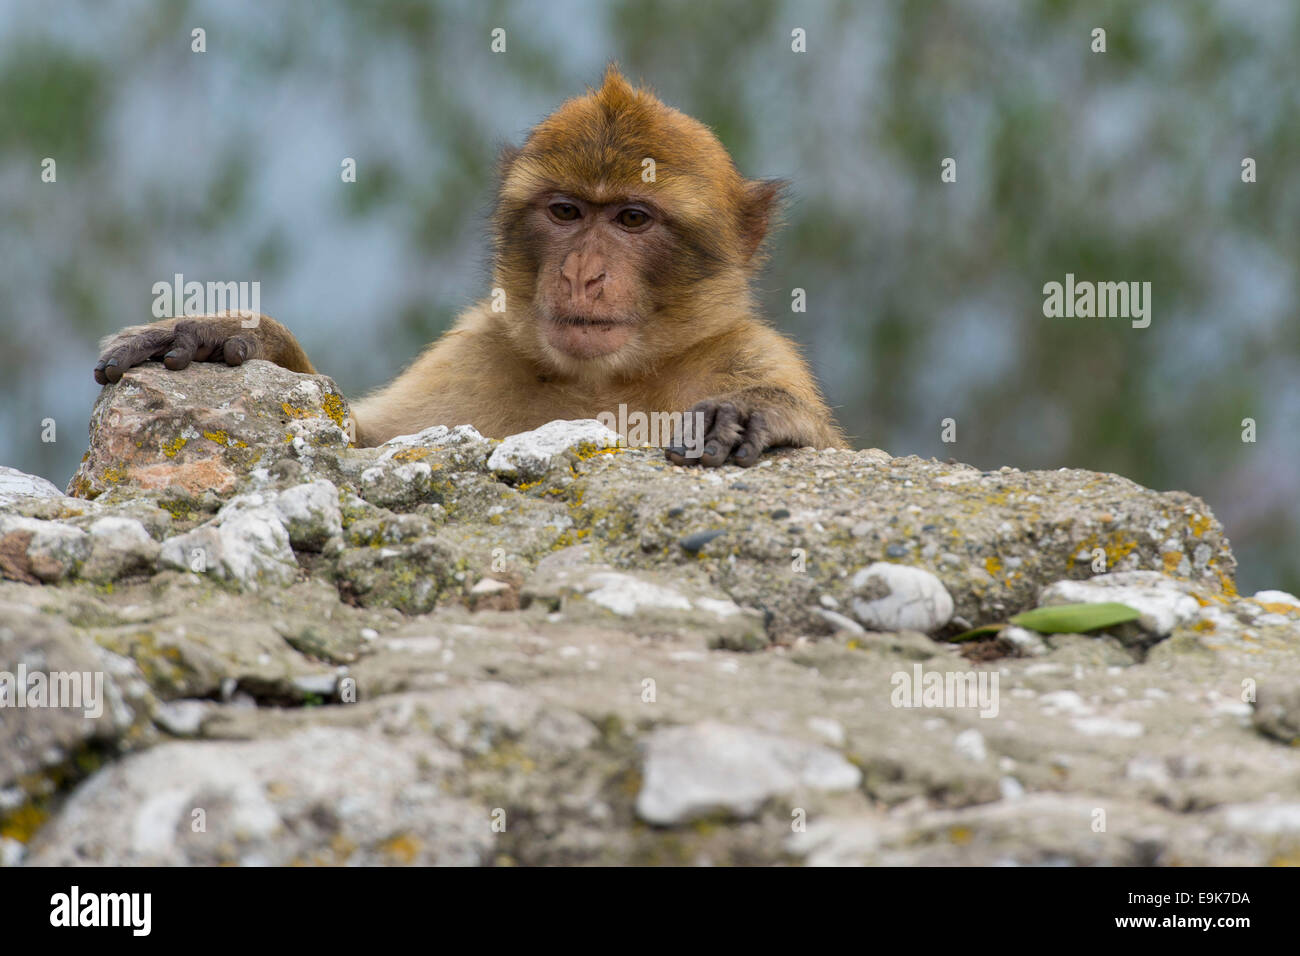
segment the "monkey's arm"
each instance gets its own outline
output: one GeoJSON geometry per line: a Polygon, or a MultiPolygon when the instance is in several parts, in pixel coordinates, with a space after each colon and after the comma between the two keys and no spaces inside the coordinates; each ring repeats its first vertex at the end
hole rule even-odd
{"type": "Polygon", "coordinates": [[[676,464],[716,467],[729,463],[752,468],[766,449],[777,447],[847,448],[845,437],[834,422],[832,413],[822,397],[806,364],[789,341],[764,325],[748,327],[745,341],[729,349],[710,350],[729,355],[728,368],[715,377],[710,396],[691,405],[688,414],[701,414],[703,426],[702,454],[692,457],[681,443],[667,450],[667,458],[676,464]]]}
{"type": "Polygon", "coordinates": [[[151,324],[129,327],[101,341],[101,354],[94,368],[94,378],[99,384],[116,383],[129,368],[150,360],[161,360],[169,370],[185,369],[192,361],[224,361],[235,367],[250,359],[264,359],[295,372],[317,374],[307,356],[293,335],[280,323],[264,315],[222,314],[163,319],[151,324]]]}
{"type": "Polygon", "coordinates": [[[394,380],[351,403],[354,417],[358,422],[357,445],[374,446],[398,435],[411,434],[432,426],[471,424],[486,437],[501,438],[567,415],[549,405],[539,390],[536,370],[513,352],[488,304],[480,303],[460,315],[455,326],[434,342],[394,380]]]}

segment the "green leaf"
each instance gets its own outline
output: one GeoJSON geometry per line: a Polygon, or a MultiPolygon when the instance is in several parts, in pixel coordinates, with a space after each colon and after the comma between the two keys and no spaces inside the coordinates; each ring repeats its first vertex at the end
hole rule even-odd
{"type": "Polygon", "coordinates": [[[979,626],[968,630],[948,639],[951,642],[961,642],[980,637],[996,634],[1002,630],[1006,625],[1002,623],[979,626]]]}
{"type": "Polygon", "coordinates": [[[1042,607],[1016,615],[1010,619],[1012,624],[1042,633],[1082,633],[1138,619],[1141,613],[1126,604],[1113,602],[1070,604],[1042,607]]]}

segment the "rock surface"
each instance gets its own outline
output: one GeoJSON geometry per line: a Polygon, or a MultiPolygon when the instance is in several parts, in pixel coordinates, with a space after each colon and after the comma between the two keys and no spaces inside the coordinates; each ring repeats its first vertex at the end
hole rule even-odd
{"type": "Polygon", "coordinates": [[[1280,591],[1238,596],[1231,547],[1205,503],[1101,473],[990,471],[870,451],[778,451],[750,470],[674,468],[652,449],[620,449],[589,423],[559,423],[498,443],[467,427],[430,429],[367,450],[348,446],[347,407],[330,381],[254,362],[242,367],[138,368],[104,391],[93,415],[90,450],[64,496],[46,482],[5,468],[0,480],[0,862],[120,864],[888,863],[1256,864],[1300,862],[1300,601],[1280,591]],[[1139,620],[1091,634],[1040,634],[1005,624],[1013,614],[1048,603],[1130,602],[1139,620]],[[103,676],[100,709],[42,704],[37,685],[74,674],[103,676]],[[958,632],[989,624],[985,637],[952,644],[958,632]]]}

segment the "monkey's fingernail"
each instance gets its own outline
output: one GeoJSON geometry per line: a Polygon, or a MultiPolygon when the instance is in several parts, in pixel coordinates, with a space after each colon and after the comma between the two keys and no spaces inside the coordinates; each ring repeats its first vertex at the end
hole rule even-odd
{"type": "Polygon", "coordinates": [[[716,443],[711,443],[705,447],[704,455],[710,457],[714,456],[718,453],[719,449],[716,443]]]}
{"type": "Polygon", "coordinates": [[[684,446],[675,445],[673,446],[668,446],[664,449],[668,453],[685,457],[686,451],[684,446]]]}
{"type": "Polygon", "coordinates": [[[112,359],[104,363],[104,367],[115,367],[119,364],[117,359],[112,359]]]}

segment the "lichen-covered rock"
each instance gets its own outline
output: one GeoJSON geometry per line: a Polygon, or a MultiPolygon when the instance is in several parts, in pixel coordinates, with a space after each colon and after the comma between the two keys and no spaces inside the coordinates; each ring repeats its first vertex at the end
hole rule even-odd
{"type": "Polygon", "coordinates": [[[133,518],[108,515],[95,520],[89,525],[90,551],[80,576],[93,581],[110,581],[131,573],[151,572],[157,560],[160,547],[141,522],[133,518]]]}
{"type": "Polygon", "coordinates": [[[137,667],[129,660],[102,650],[65,622],[0,594],[0,832],[25,841],[48,814],[51,798],[62,788],[95,770],[115,754],[148,744],[154,739],[149,718],[156,704],[137,667]]]}
{"type": "Polygon", "coordinates": [[[572,460],[604,450],[620,448],[620,438],[618,434],[594,419],[571,421],[553,421],[534,430],[507,437],[492,453],[486,465],[494,472],[527,480],[538,479],[559,460],[572,460]]]}
{"type": "Polygon", "coordinates": [[[207,490],[229,493],[244,475],[267,455],[278,457],[287,447],[300,456],[311,457],[318,448],[346,448],[348,406],[333,381],[324,376],[299,375],[259,359],[237,368],[206,362],[197,374],[176,374],[153,362],[129,370],[118,383],[104,387],[91,415],[89,451],[68,485],[68,494],[92,499],[113,489],[161,490],[174,487],[193,494],[207,490]]]}
{"type": "Polygon", "coordinates": [[[1,710],[0,863],[568,863],[1277,864],[1300,860],[1294,784],[1300,777],[1300,600],[1281,590],[1238,596],[1228,540],[1203,501],[1087,471],[988,471],[874,451],[772,451],[754,469],[675,468],[656,450],[622,448],[588,423],[556,423],[498,444],[468,427],[436,427],[368,449],[346,445],[329,381],[253,363],[237,370],[206,363],[175,373],[146,365],[103,393],[81,477],[95,501],[63,496],[27,476],[0,470],[0,668],[22,660],[104,672],[112,704],[96,722],[53,709],[1,710]],[[1009,625],[1011,616],[1044,603],[1121,600],[1139,609],[1140,621],[1083,634],[1037,633],[1009,625]],[[984,636],[957,645],[947,639],[977,625],[984,636]],[[207,810],[207,832],[193,829],[194,810],[207,810]]]}
{"type": "Polygon", "coordinates": [[[492,443],[481,435],[472,425],[462,425],[451,428],[439,424],[410,435],[398,436],[380,445],[380,460],[418,460],[421,452],[452,448],[461,452],[460,462],[481,465],[483,459],[490,451],[492,443]]]}
{"type": "Polygon", "coordinates": [[[27,583],[53,583],[74,575],[89,555],[91,544],[89,535],[77,528],[57,521],[42,520],[18,515],[0,514],[0,573],[5,577],[27,583]]]}
{"type": "Polygon", "coordinates": [[[248,495],[233,499],[210,521],[189,532],[168,539],[161,548],[158,560],[159,567],[210,575],[243,589],[254,590],[264,587],[289,585],[297,576],[298,569],[287,533],[278,511],[260,495],[248,495]]]}
{"type": "Polygon", "coordinates": [[[346,602],[369,607],[380,606],[396,608],[410,614],[426,613],[433,608],[437,600],[452,579],[454,559],[449,550],[440,542],[432,538],[422,538],[408,544],[358,548],[345,551],[338,560],[336,573],[340,593],[346,602]]]}
{"type": "Polygon", "coordinates": [[[746,611],[699,577],[682,571],[674,575],[650,572],[633,573],[616,571],[608,566],[590,562],[590,550],[564,549],[540,562],[521,593],[522,606],[539,606],[573,623],[617,623],[635,634],[654,635],[700,633],[714,646],[738,649],[758,649],[767,643],[762,615],[751,609],[746,611]]]}
{"type": "Polygon", "coordinates": [[[446,795],[438,782],[459,763],[454,754],[427,741],[422,743],[352,730],[318,728],[280,740],[222,743],[170,743],[112,766],[78,790],[56,822],[41,834],[30,859],[34,865],[215,865],[233,863],[248,865],[472,865],[484,862],[493,838],[487,809],[446,795]]]}
{"type": "Polygon", "coordinates": [[[272,496],[269,504],[278,516],[289,537],[291,546],[295,549],[310,551],[321,551],[327,542],[342,535],[342,525],[338,489],[329,480],[319,479],[314,481],[289,487],[272,496]]]}

